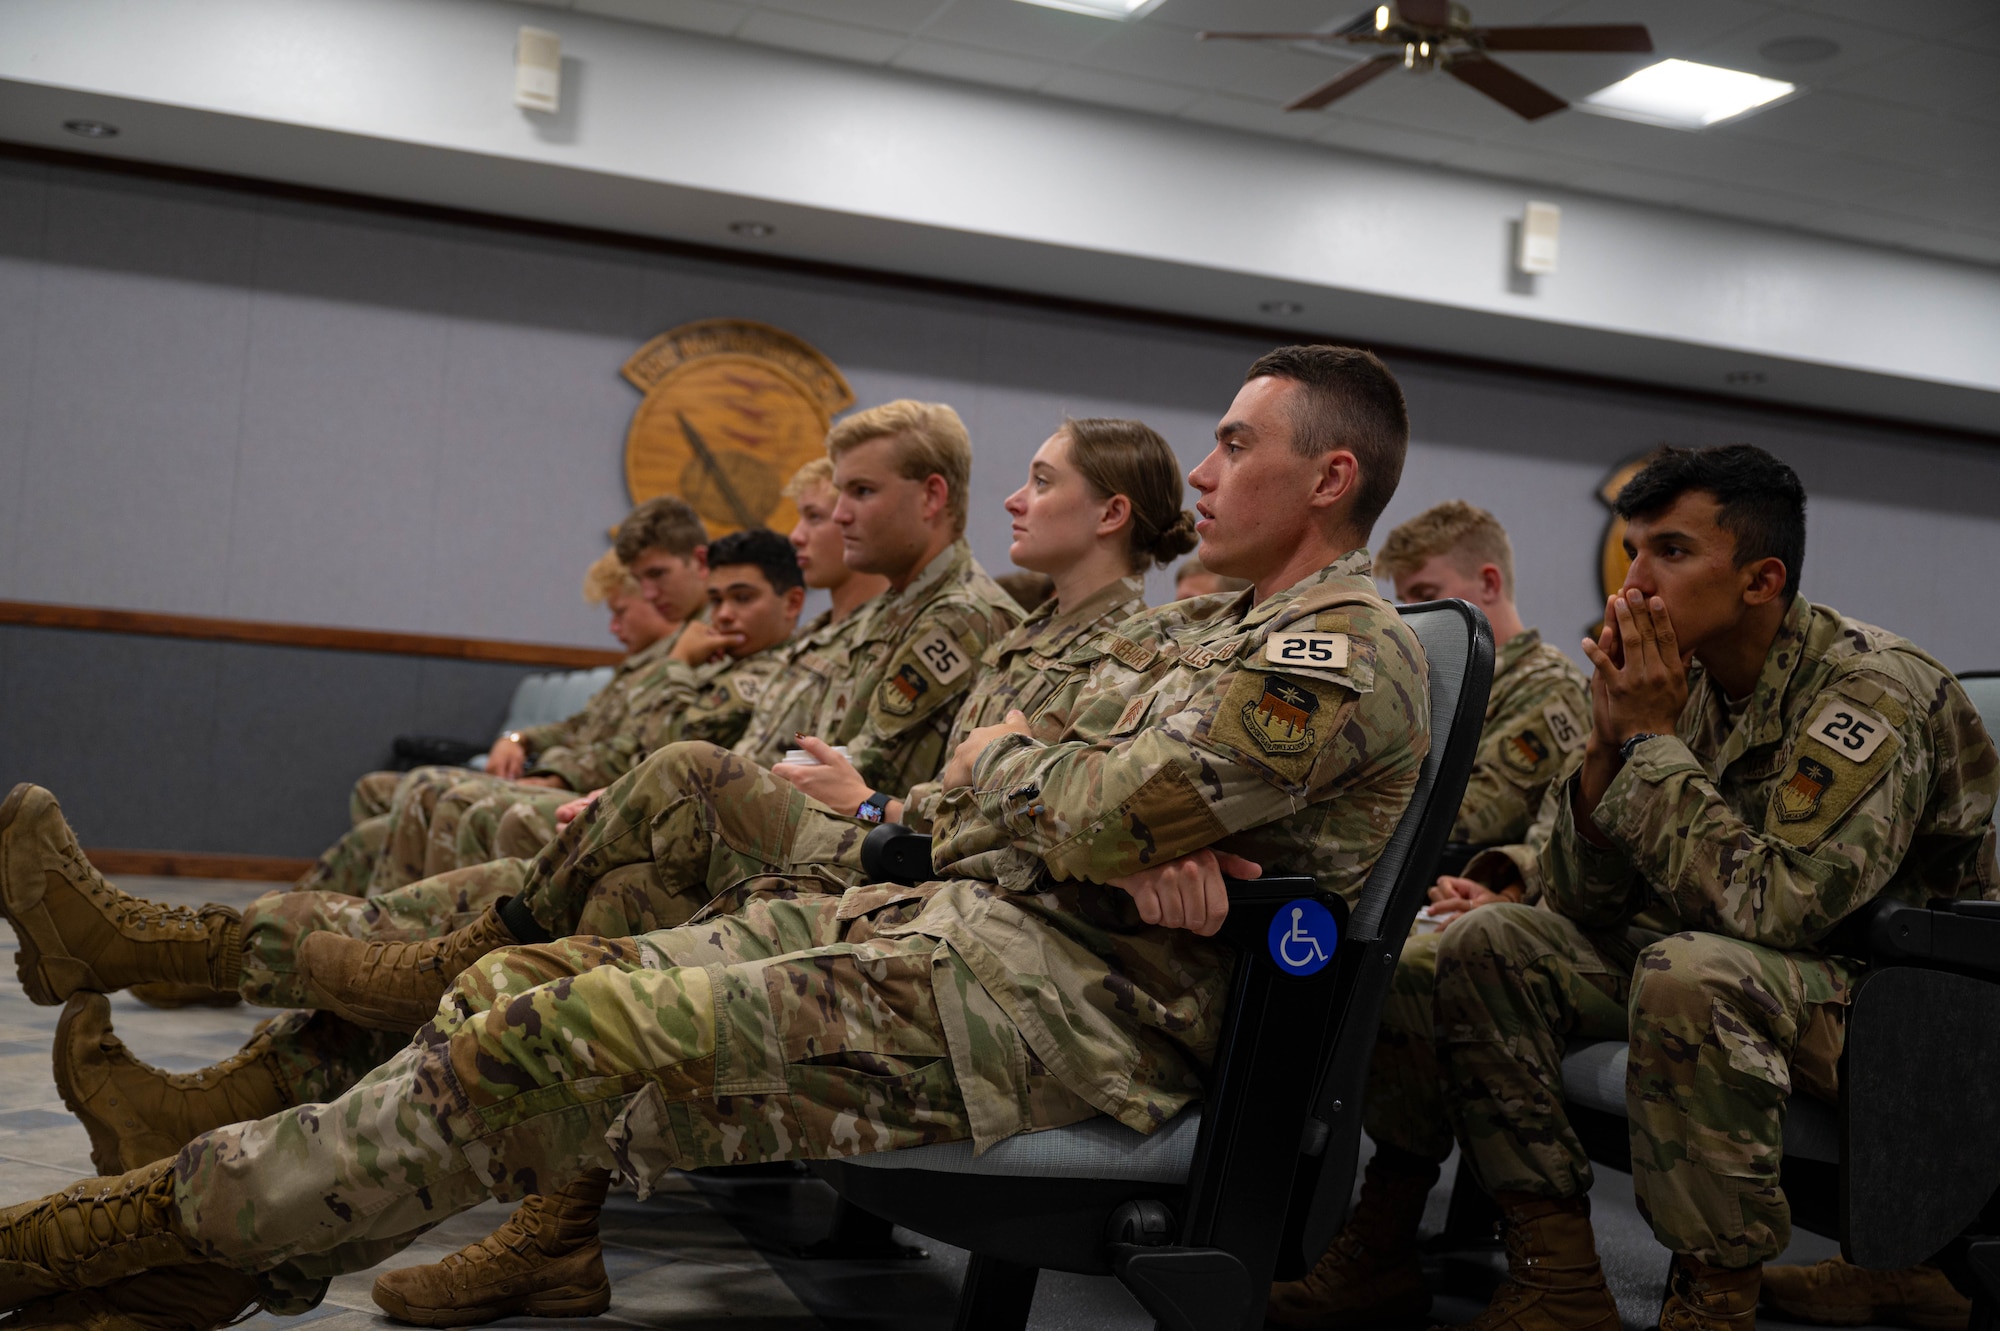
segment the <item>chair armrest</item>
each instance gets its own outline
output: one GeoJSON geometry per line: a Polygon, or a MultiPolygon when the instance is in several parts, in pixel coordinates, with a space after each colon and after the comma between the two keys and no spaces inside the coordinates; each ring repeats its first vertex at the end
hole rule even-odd
{"type": "Polygon", "coordinates": [[[2000,975],[2000,902],[1961,900],[1934,902],[1926,908],[1886,902],[1875,908],[1867,924],[1866,943],[1875,962],[1928,965],[2000,975]]]}

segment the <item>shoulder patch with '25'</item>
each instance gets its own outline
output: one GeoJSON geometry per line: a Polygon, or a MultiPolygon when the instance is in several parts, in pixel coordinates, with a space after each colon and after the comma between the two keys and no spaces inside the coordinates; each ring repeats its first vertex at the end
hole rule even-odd
{"type": "Polygon", "coordinates": [[[1835,699],[1824,707],[1807,727],[1806,735],[1840,756],[1856,763],[1866,762],[1893,731],[1889,723],[1875,713],[1846,699],[1835,699]]]}
{"type": "Polygon", "coordinates": [[[1340,632],[1316,631],[1274,633],[1266,640],[1263,655],[1265,661],[1273,665],[1328,669],[1343,669],[1348,665],[1349,655],[1348,635],[1340,632]]]}

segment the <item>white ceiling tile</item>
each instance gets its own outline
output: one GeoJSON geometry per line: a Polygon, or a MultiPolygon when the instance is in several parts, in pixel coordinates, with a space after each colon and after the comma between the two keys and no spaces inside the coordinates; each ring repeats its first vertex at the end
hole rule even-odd
{"type": "Polygon", "coordinates": [[[579,11],[644,23],[718,35],[732,35],[753,10],[749,4],[728,3],[724,0],[575,0],[575,8],[579,11]]]}
{"type": "Polygon", "coordinates": [[[761,9],[796,14],[832,22],[882,29],[907,35],[920,29],[925,22],[944,7],[946,0],[761,0],[761,9]]]}
{"type": "Polygon", "coordinates": [[[2000,265],[2000,232],[1971,231],[1961,228],[1955,229],[1927,243],[1926,248],[1984,264],[2000,265]]]}
{"type": "Polygon", "coordinates": [[[1543,184],[1562,185],[1597,169],[1596,164],[1484,143],[1475,143],[1452,148],[1437,158],[1439,164],[1480,174],[1543,184]]]}
{"type": "Polygon", "coordinates": [[[1729,135],[1792,143],[1804,146],[1861,150],[1879,141],[1902,142],[1934,132],[1941,121],[1933,112],[1917,111],[1831,89],[1809,88],[1806,92],[1784,103],[1746,115],[1716,129],[1729,135]]]}
{"type": "MultiPolygon", "coordinates": [[[[2000,54],[2000,12],[1993,12],[1993,16],[1983,22],[1975,22],[1968,26],[1953,30],[1953,43],[1971,49],[2000,54]]],[[[1989,11],[1993,11],[1993,6],[1988,6],[1989,11]]]]}
{"type": "MultiPolygon", "coordinates": [[[[1642,23],[1648,28],[1658,56],[1682,56],[1768,14],[1768,6],[1737,0],[1622,0],[1581,0],[1563,9],[1558,20],[1564,24],[1613,23],[1642,23]]],[[[1480,11],[1475,8],[1475,19],[1480,21],[1480,11]]]]}
{"type": "Polygon", "coordinates": [[[1950,236],[1952,229],[1932,223],[1889,215],[1863,209],[1835,210],[1815,220],[1815,228],[1853,239],[1920,250],[1945,240],[1950,236]]]}
{"type": "Polygon", "coordinates": [[[1150,80],[1132,78],[1103,71],[1071,68],[1059,71],[1038,89],[1048,94],[1161,115],[1175,114],[1201,95],[1197,90],[1150,80]]]}
{"type": "Polygon", "coordinates": [[[1052,63],[934,41],[912,40],[890,63],[895,67],[952,79],[1024,89],[1033,88],[1048,78],[1059,67],[1052,63]]]}
{"type": "Polygon", "coordinates": [[[761,11],[751,16],[736,35],[742,40],[862,63],[877,64],[886,63],[905,45],[906,39],[900,35],[867,28],[831,23],[787,13],[761,11]]]}
{"type": "Polygon", "coordinates": [[[1993,11],[1989,0],[1878,0],[1781,0],[1783,7],[1804,13],[1829,16],[1894,34],[1945,34],[1972,26],[1989,18],[1993,11]]]}
{"type": "Polygon", "coordinates": [[[1082,63],[1096,69],[1199,88],[1213,88],[1270,68],[1270,52],[1257,43],[1199,42],[1186,30],[1141,22],[1118,27],[1093,47],[1082,63]]]}
{"type": "Polygon", "coordinates": [[[1140,21],[1140,25],[1162,25],[1194,30],[1202,29],[1302,31],[1317,30],[1332,20],[1343,22],[1369,7],[1366,0],[1167,0],[1140,21]]]}
{"type": "Polygon", "coordinates": [[[1943,177],[1975,180],[2000,178],[2000,128],[1946,117],[1926,117],[1916,131],[1894,137],[1884,136],[1857,143],[1847,150],[1847,154],[1871,162],[1886,161],[1910,168],[1934,172],[1943,177]]]}
{"type": "Polygon", "coordinates": [[[1933,45],[1913,46],[1897,57],[1870,65],[1829,81],[1829,86],[1909,106],[2000,122],[2000,56],[1933,45]]]}
{"type": "Polygon", "coordinates": [[[1117,21],[1067,12],[1013,0],[954,0],[925,25],[924,37],[1020,56],[1065,62],[1081,57],[1116,30],[1117,21]]]}
{"type": "Polygon", "coordinates": [[[1437,133],[1419,133],[1394,122],[1348,117],[1335,122],[1318,136],[1318,142],[1413,162],[1435,163],[1448,153],[1469,146],[1466,141],[1437,133]]]}
{"type": "Polygon", "coordinates": [[[1824,86],[1854,70],[1898,56],[1918,44],[1914,38],[1821,15],[1776,11],[1697,48],[1690,54],[1705,63],[1739,69],[1810,87],[1824,86]],[[1776,40],[1813,36],[1834,42],[1840,50],[1825,59],[1802,63],[1782,63],[1762,54],[1760,48],[1776,40]]]}

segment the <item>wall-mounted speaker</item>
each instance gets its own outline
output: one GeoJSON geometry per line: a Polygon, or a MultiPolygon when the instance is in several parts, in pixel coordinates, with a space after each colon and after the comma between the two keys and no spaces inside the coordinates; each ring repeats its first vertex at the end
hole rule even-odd
{"type": "Polygon", "coordinates": [[[561,74],[561,43],[558,35],[546,30],[524,26],[519,29],[516,53],[515,104],[525,110],[555,114],[559,109],[561,74]]]}
{"type": "Polygon", "coordinates": [[[1520,229],[1516,266],[1524,274],[1553,274],[1557,267],[1558,239],[1561,209],[1555,204],[1531,201],[1526,205],[1520,229]]]}

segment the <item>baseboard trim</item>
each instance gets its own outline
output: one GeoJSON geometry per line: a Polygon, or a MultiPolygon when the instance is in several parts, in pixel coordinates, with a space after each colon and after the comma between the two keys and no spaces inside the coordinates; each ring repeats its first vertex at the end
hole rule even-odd
{"type": "Polygon", "coordinates": [[[276,623],[133,611],[59,604],[0,600],[0,624],[242,643],[580,669],[619,664],[621,652],[560,645],[276,623]]]}
{"type": "Polygon", "coordinates": [[[157,850],[85,849],[85,853],[92,865],[105,875],[180,877],[288,883],[295,881],[313,866],[314,860],[267,856],[157,850]]]}

